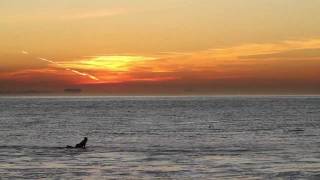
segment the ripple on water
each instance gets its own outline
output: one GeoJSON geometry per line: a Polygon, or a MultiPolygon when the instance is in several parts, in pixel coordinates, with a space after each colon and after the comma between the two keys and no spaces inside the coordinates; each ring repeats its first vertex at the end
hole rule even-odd
{"type": "Polygon", "coordinates": [[[102,97],[96,98],[84,97],[60,98],[62,97],[0,98],[0,177],[4,179],[37,179],[41,178],[54,179],[64,178],[69,179],[246,179],[319,179],[320,159],[319,153],[320,135],[320,97],[120,97],[102,97]],[[88,149],[66,149],[62,147],[78,142],[83,136],[89,136],[88,149]]]}

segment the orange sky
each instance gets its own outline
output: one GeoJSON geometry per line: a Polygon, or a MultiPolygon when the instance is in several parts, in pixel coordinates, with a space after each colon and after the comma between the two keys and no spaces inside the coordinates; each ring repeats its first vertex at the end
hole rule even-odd
{"type": "Polygon", "coordinates": [[[261,0],[257,1],[237,0],[167,0],[157,1],[141,0],[137,1],[127,0],[94,0],[90,1],[80,0],[59,1],[37,0],[20,1],[16,0],[2,0],[0,4],[0,94],[29,93],[63,93],[64,88],[81,88],[84,94],[226,94],[320,94],[320,88],[320,12],[320,1],[283,0],[261,0]]]}

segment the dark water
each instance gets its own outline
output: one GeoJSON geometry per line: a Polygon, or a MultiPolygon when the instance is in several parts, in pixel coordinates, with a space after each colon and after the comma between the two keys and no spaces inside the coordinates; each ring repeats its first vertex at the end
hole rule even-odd
{"type": "Polygon", "coordinates": [[[20,97],[12,98],[4,97],[0,98],[0,177],[4,179],[10,178],[15,179],[61,178],[72,179],[320,179],[320,97],[312,97],[307,97],[67,97],[20,97]],[[67,145],[75,145],[85,136],[89,137],[88,148],[84,150],[68,149],[61,148],[67,145]]]}

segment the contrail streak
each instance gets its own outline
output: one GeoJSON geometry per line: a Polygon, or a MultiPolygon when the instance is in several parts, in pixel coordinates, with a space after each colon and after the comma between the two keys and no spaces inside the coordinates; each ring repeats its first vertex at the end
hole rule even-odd
{"type": "Polygon", "coordinates": [[[86,76],[94,80],[100,80],[98,78],[92,75],[86,73],[78,72],[80,71],[70,69],[71,71],[77,74],[84,76],[86,76]]]}
{"type": "MultiPolygon", "coordinates": [[[[57,62],[44,58],[39,57],[36,59],[43,61],[53,64],[54,64],[66,70],[74,73],[75,74],[87,77],[94,80],[98,81],[100,80],[96,77],[90,74],[82,72],[69,68],[63,67],[65,66],[57,62]]],[[[21,51],[22,54],[28,55],[30,54],[26,51],[21,51]]]]}
{"type": "Polygon", "coordinates": [[[59,66],[59,64],[53,61],[43,58],[37,58],[40,60],[48,62],[54,64],[58,64],[59,66]]]}

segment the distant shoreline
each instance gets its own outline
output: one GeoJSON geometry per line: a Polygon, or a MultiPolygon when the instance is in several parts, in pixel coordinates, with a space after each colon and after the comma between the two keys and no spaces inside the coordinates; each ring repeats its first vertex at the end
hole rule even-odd
{"type": "Polygon", "coordinates": [[[38,97],[47,98],[111,98],[116,97],[120,98],[131,97],[161,97],[168,98],[173,97],[171,98],[178,97],[206,97],[211,98],[209,97],[216,98],[231,97],[235,97],[262,98],[266,98],[279,97],[277,98],[286,97],[320,97],[320,94],[313,94],[315,95],[309,94],[305,94],[299,95],[301,94],[293,95],[284,95],[280,94],[270,95],[263,94],[259,95],[101,95],[77,94],[26,94],[14,94],[6,95],[0,94],[0,98],[19,98],[23,97],[28,98],[38,97]]]}

